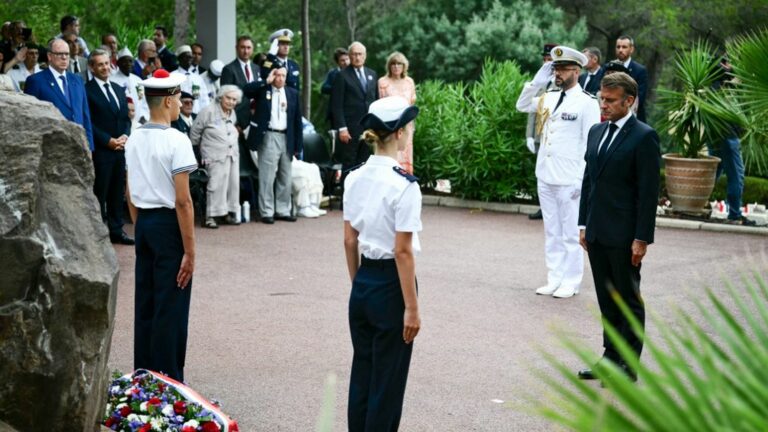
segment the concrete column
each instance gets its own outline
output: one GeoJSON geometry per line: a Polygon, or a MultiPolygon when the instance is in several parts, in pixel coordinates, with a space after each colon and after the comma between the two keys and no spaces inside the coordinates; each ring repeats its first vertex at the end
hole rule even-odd
{"type": "Polygon", "coordinates": [[[235,50],[236,40],[236,0],[196,0],[196,27],[197,39],[204,47],[203,66],[207,68],[212,60],[218,59],[226,64],[235,59],[236,54],[235,50]]]}

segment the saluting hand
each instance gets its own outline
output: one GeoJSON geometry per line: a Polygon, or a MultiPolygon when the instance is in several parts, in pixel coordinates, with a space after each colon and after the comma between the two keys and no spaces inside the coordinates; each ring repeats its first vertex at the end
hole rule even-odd
{"type": "Polygon", "coordinates": [[[419,332],[421,323],[419,314],[418,309],[412,309],[406,308],[404,315],[404,326],[403,337],[406,344],[410,344],[415,338],[419,332]]]}
{"type": "Polygon", "coordinates": [[[185,253],[183,256],[177,277],[177,284],[180,289],[185,289],[188,285],[191,280],[194,270],[194,256],[185,253]]]}

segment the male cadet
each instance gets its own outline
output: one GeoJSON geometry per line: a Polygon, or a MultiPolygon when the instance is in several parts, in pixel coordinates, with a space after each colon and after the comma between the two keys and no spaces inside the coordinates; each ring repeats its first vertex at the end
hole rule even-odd
{"type": "Polygon", "coordinates": [[[191,72],[192,64],[192,48],[188,45],[182,45],[176,50],[176,54],[178,61],[178,68],[171,73],[184,76],[185,80],[182,86],[182,91],[191,95],[194,101],[192,112],[197,115],[200,111],[208,106],[210,102],[206,85],[200,75],[195,73],[191,72]]]}
{"type": "Polygon", "coordinates": [[[85,84],[85,88],[91,115],[95,148],[93,159],[95,177],[94,191],[99,203],[102,219],[106,223],[109,230],[111,242],[126,245],[133,245],[134,241],[123,230],[123,205],[125,193],[125,169],[124,146],[131,131],[131,122],[124,88],[114,82],[110,82],[111,64],[109,52],[101,49],[96,49],[91,52],[89,63],[94,79],[85,84]]]}
{"type": "Polygon", "coordinates": [[[629,75],[636,81],[639,91],[638,99],[639,101],[637,113],[637,117],[641,122],[646,122],[646,99],[648,87],[648,78],[646,68],[632,59],[631,55],[635,52],[635,47],[633,38],[624,34],[618,38],[616,42],[616,57],[629,71],[629,75]]]}
{"type": "Polygon", "coordinates": [[[537,125],[541,133],[541,147],[537,155],[536,174],[545,231],[545,257],[548,270],[547,284],[537,289],[535,293],[560,298],[568,298],[578,293],[582,279],[584,264],[583,252],[579,244],[578,213],[587,137],[590,127],[600,121],[599,107],[595,97],[582,90],[577,81],[581,68],[588,63],[586,56],[577,50],[563,46],[557,46],[552,49],[553,62],[544,64],[536,74],[532,82],[526,83],[516,105],[519,111],[538,114],[537,125]],[[551,90],[541,96],[536,96],[537,92],[549,83],[554,67],[555,84],[563,90],[551,90]]]}
{"type": "Polygon", "coordinates": [[[600,84],[605,72],[604,68],[600,65],[601,57],[601,51],[596,47],[588,47],[583,50],[583,53],[587,56],[588,62],[583,73],[579,76],[579,84],[585,91],[595,96],[600,89],[600,84]]]}
{"type": "Polygon", "coordinates": [[[142,368],[162,372],[183,383],[192,277],[195,261],[194,216],[189,187],[189,173],[198,168],[190,140],[186,135],[170,127],[170,123],[179,117],[181,85],[185,78],[161,69],[142,82],[150,109],[150,121],[133,132],[125,145],[129,210],[135,226],[136,256],[135,275],[134,369],[142,368]]]}
{"type": "MultiPolygon", "coordinates": [[[[540,132],[536,130],[536,125],[537,113],[529,113],[526,131],[526,143],[527,147],[533,154],[537,154],[540,146],[541,137],[540,132]]],[[[557,45],[549,43],[543,46],[542,57],[542,65],[552,61],[551,50],[557,45]]],[[[547,86],[538,90],[536,96],[540,96],[548,90],[555,88],[554,77],[552,76],[547,86]]],[[[542,219],[542,215],[541,208],[527,217],[532,220],[538,220],[542,219]]]]}
{"type": "Polygon", "coordinates": [[[282,29],[273,33],[269,39],[271,46],[266,59],[261,68],[261,76],[264,81],[272,69],[287,68],[286,86],[295,89],[300,93],[301,92],[300,83],[300,69],[298,64],[294,61],[288,58],[292,41],[294,35],[292,31],[288,29],[282,29]]]}

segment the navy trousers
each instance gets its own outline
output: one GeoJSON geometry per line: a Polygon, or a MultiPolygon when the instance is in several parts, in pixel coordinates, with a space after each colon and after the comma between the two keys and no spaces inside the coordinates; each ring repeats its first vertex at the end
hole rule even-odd
{"type": "Polygon", "coordinates": [[[163,208],[146,210],[140,208],[135,229],[136,252],[135,283],[134,364],[134,369],[143,368],[163,373],[183,383],[183,371],[185,360],[189,311],[192,283],[182,290],[177,286],[176,279],[184,252],[181,234],[175,210],[163,208]]]}
{"type": "Polygon", "coordinates": [[[349,392],[348,423],[350,432],[397,431],[401,417],[403,401],[413,344],[405,344],[403,337],[403,318],[405,307],[398,275],[394,259],[386,260],[369,260],[364,257],[353,282],[349,305],[349,323],[354,352],[349,392]]]}

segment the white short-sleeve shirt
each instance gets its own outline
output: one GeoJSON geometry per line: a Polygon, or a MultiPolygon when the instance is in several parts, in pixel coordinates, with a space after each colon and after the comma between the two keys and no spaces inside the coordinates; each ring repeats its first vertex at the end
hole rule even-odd
{"type": "Polygon", "coordinates": [[[358,241],[360,252],[369,259],[394,259],[395,238],[396,232],[413,232],[412,248],[415,256],[421,251],[418,233],[422,230],[421,215],[422,197],[418,183],[409,180],[394,169],[399,166],[396,160],[386,156],[372,155],[364,166],[351,172],[345,180],[344,207],[344,217],[359,234],[358,241]]]}
{"type": "Polygon", "coordinates": [[[125,151],[127,178],[131,200],[134,206],[145,209],[165,207],[171,209],[175,208],[175,185],[173,176],[183,172],[191,172],[197,169],[197,165],[190,140],[187,135],[173,128],[152,123],[148,123],[132,132],[125,145],[125,151]]]}

